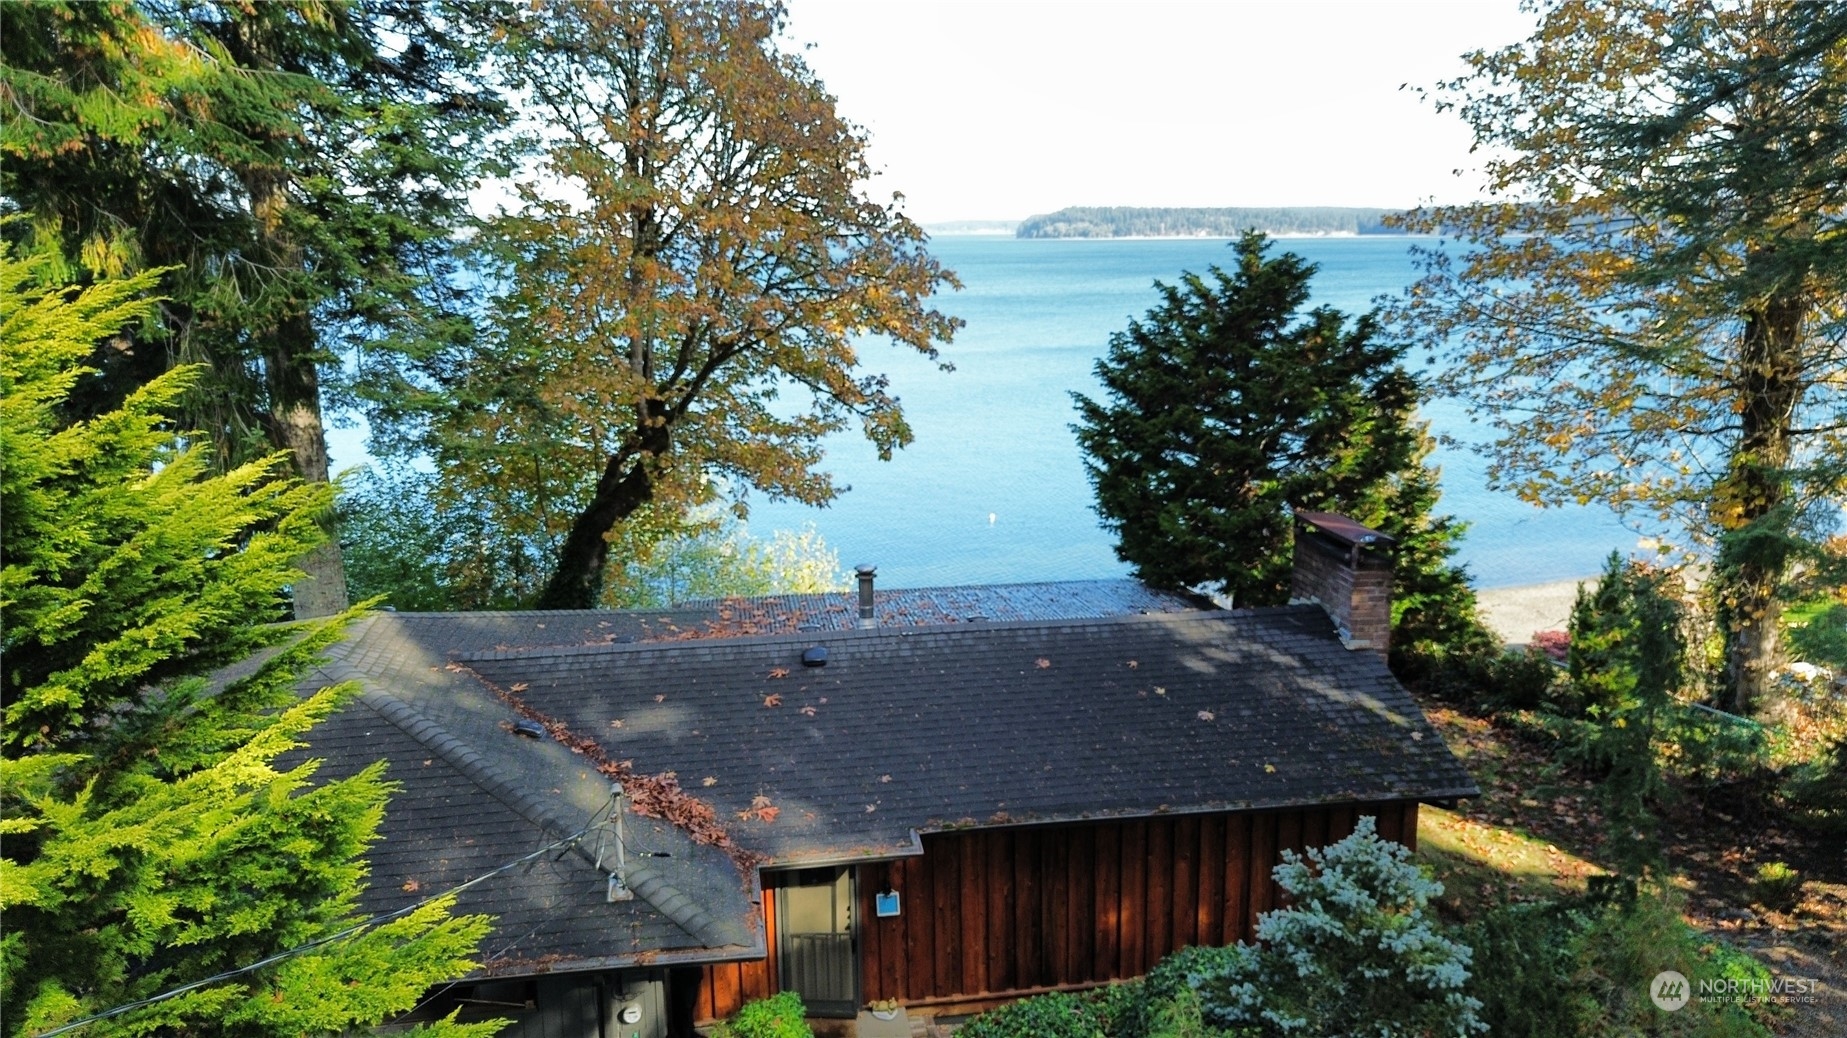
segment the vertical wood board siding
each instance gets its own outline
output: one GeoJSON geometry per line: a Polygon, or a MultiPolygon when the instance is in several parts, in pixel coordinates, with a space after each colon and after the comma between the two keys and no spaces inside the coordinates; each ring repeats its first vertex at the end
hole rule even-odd
{"type": "MultiPolygon", "coordinates": [[[[925,835],[922,856],[859,866],[856,911],[863,1000],[894,998],[907,1003],[988,997],[1041,988],[1095,983],[1140,976],[1170,952],[1189,944],[1224,944],[1253,939],[1257,916],[1281,904],[1270,873],[1285,850],[1327,845],[1351,833],[1361,815],[1377,816],[1379,835],[1415,847],[1417,803],[1392,803],[1235,814],[1171,816],[1057,826],[990,829],[925,835]],[[902,894],[902,915],[878,919],[873,897],[886,888],[902,894]]],[[[701,1020],[728,1017],[746,1001],[778,990],[774,961],[707,966],[699,1006],[701,1020]]],[[[771,953],[776,946],[772,895],[765,891],[771,953]]]]}

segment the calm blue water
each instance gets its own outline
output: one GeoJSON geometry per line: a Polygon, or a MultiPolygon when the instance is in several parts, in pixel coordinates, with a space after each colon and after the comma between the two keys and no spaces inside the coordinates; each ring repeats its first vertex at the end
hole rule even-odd
{"type": "MultiPolygon", "coordinates": [[[[847,565],[874,562],[888,587],[1112,577],[1128,573],[1098,522],[1070,425],[1074,413],[1068,392],[1097,393],[1091,369],[1112,334],[1155,304],[1152,281],[1231,261],[1231,252],[1220,239],[1041,241],[994,237],[942,237],[931,248],[966,286],[943,302],[968,325],[943,355],[957,366],[951,374],[894,347],[869,345],[861,357],[868,367],[891,375],[917,440],[886,463],[855,433],[828,441],[828,465],[848,491],[824,509],[753,498],[750,525],[757,534],[812,522],[847,565]]],[[[1629,552],[1637,538],[1603,509],[1537,509],[1486,488],[1483,461],[1463,449],[1440,448],[1445,510],[1472,523],[1459,555],[1481,587],[1499,587],[1594,575],[1611,549],[1629,552]]],[[[1277,244],[1320,264],[1311,305],[1330,304],[1354,315],[1413,280],[1405,238],[1284,239],[1277,244]]],[[[1434,431],[1464,437],[1468,418],[1454,402],[1437,401],[1425,409],[1434,431]]]]}

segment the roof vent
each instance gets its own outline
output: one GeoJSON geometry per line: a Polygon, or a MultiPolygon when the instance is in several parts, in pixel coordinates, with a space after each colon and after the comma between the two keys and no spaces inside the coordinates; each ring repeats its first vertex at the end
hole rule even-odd
{"type": "Polygon", "coordinates": [[[513,729],[516,734],[536,739],[545,736],[545,729],[539,722],[529,719],[521,719],[515,722],[513,729]]]}
{"type": "Polygon", "coordinates": [[[828,661],[828,652],[825,646],[816,645],[809,648],[803,652],[801,660],[804,667],[824,667],[828,661]]]}
{"type": "Polygon", "coordinates": [[[875,612],[874,581],[876,574],[876,566],[869,564],[863,564],[856,567],[856,572],[858,579],[858,615],[857,626],[863,629],[877,626],[875,612]]]}

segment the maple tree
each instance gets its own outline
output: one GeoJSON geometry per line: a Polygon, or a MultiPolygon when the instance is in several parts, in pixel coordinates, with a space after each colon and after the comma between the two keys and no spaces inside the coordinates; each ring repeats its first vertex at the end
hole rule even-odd
{"type": "Polygon", "coordinates": [[[1484,154],[1490,202],[1415,210],[1403,225],[1456,240],[1456,248],[1421,248],[1422,275],[1396,313],[1407,337],[1447,346],[1455,366],[1445,383],[1494,424],[1491,477],[1538,504],[1603,502],[1636,519],[1677,529],[1710,560],[1709,586],[1724,630],[1726,706],[1745,714],[1762,705],[1777,657],[1781,583],[1835,520],[1847,476],[1847,168],[1847,8],[1775,0],[1719,4],[1627,0],[1608,4],[1549,3],[1529,40],[1467,56],[1474,71],[1439,90],[1436,104],[1468,121],[1484,154]]]}
{"type": "Polygon", "coordinates": [[[954,280],[924,249],[925,237],[897,206],[868,198],[864,133],[838,116],[831,97],[799,57],[775,47],[784,12],[778,4],[539,3],[507,22],[500,72],[526,101],[517,209],[488,222],[476,244],[491,298],[483,337],[373,371],[385,447],[434,459],[448,492],[558,541],[556,560],[538,606],[585,609],[598,603],[614,530],[654,508],[656,521],[669,522],[702,499],[712,477],[813,503],[829,499],[837,489],[818,465],[821,437],[857,421],[883,457],[912,436],[886,378],[859,369],[862,338],[882,338],[933,357],[959,323],[929,306],[930,296],[954,280]]]}

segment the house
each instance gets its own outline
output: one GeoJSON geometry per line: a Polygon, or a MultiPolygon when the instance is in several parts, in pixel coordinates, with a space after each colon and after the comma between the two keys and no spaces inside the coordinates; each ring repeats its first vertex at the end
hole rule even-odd
{"type": "Polygon", "coordinates": [[[1222,611],[1125,581],[893,592],[814,596],[709,604],[673,613],[380,614],[362,622],[315,679],[359,681],[362,696],[311,736],[326,775],[343,775],[383,758],[401,789],[389,806],[364,905],[385,912],[466,883],[458,907],[498,917],[476,976],[432,997],[426,1011],[508,1012],[522,1035],[666,1036],[782,989],[798,990],[814,1015],[852,1016],[869,1000],[891,998],[924,1012],[964,1011],[1010,998],[1139,975],[1176,947],[1243,940],[1278,898],[1269,873],[1283,849],[1329,844],[1374,814],[1385,837],[1414,842],[1418,804],[1475,795],[1476,787],[1383,663],[1390,541],[1336,516],[1299,515],[1297,606],[1222,611]]]}

